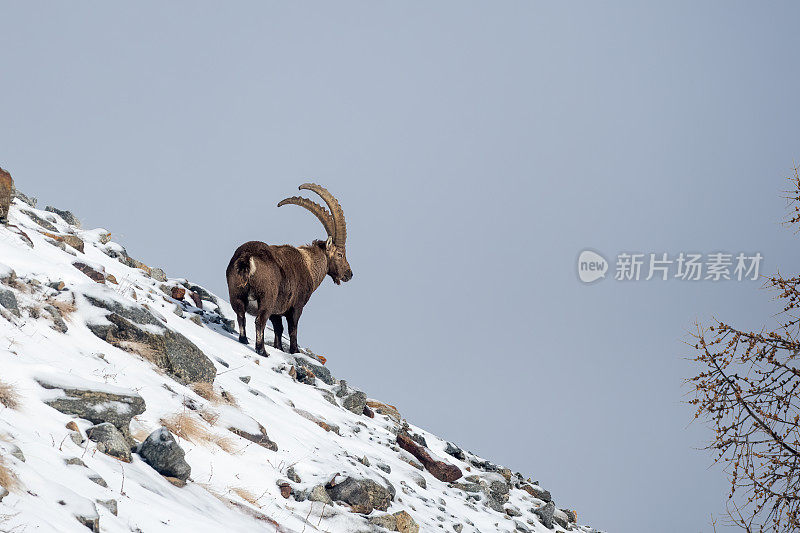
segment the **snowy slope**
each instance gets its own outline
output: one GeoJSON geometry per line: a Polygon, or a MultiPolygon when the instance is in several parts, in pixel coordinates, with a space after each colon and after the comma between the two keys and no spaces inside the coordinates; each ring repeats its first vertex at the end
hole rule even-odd
{"type": "MultiPolygon", "coordinates": [[[[445,452],[448,442],[411,424],[405,430],[425,445],[434,458],[458,466],[464,476],[455,483],[440,482],[397,445],[397,433],[404,428],[391,408],[371,402],[374,418],[345,409],[342,404],[356,392],[337,382],[325,384],[319,371],[313,385],[296,379],[304,364],[322,366],[312,355],[294,357],[268,347],[269,358],[256,356],[252,346],[241,345],[219,318],[235,318],[228,302],[211,294],[198,309],[187,294],[181,301],[172,297],[171,288],[192,286],[184,279],[155,280],[160,271],[123,264],[124,250],[104,229],[83,230],[48,211],[36,209],[15,198],[9,220],[28,236],[33,247],[13,227],[0,227],[0,291],[13,295],[19,312],[0,306],[0,384],[10,385],[18,396],[15,408],[0,405],[0,483],[5,478],[10,492],[0,500],[0,531],[83,532],[97,522],[102,532],[255,532],[350,532],[387,531],[375,524],[375,518],[405,510],[422,531],[473,532],[550,531],[534,511],[545,506],[543,489],[506,470],[465,452],[461,460],[445,452]],[[91,421],[58,411],[44,402],[65,396],[61,389],[72,387],[141,395],[147,407],[129,423],[132,436],[140,443],[166,420],[179,421],[191,430],[178,441],[192,470],[186,486],[171,483],[134,453],[129,463],[101,452],[95,442],[84,438],[91,421]],[[157,333],[168,329],[184,335],[212,361],[216,370],[212,392],[183,384],[138,352],[113,346],[88,329],[91,324],[104,323],[108,310],[96,305],[97,300],[136,309],[145,306],[160,322],[142,328],[157,333]],[[396,493],[387,510],[360,514],[344,504],[309,500],[313,488],[349,477],[372,480],[396,493]],[[263,427],[278,451],[252,442],[227,428],[258,434],[263,427]],[[72,264],[78,260],[100,272],[107,282],[97,283],[72,264]],[[76,244],[69,234],[83,241],[84,252],[58,241],[76,244]],[[63,318],[65,329],[53,314],[51,304],[63,318]],[[77,425],[78,433],[66,428],[70,421],[77,425]]],[[[567,522],[568,514],[556,509],[556,530],[593,531],[567,522]]],[[[397,529],[415,531],[404,523],[397,529]]]]}

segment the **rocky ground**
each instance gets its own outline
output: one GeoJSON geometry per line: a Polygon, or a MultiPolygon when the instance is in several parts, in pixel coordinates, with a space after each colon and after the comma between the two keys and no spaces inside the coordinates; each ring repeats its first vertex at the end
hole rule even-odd
{"type": "Polygon", "coordinates": [[[269,348],[267,359],[238,343],[228,303],[188,279],[174,278],[134,258],[103,229],[82,229],[74,214],[51,207],[37,209],[35,201],[18,192],[9,212],[9,226],[0,228],[0,531],[119,532],[193,531],[344,532],[496,532],[595,531],[577,524],[576,512],[558,506],[549,492],[528,476],[494,464],[407,422],[396,406],[374,399],[332,375],[324,358],[308,351],[294,356],[269,348]]]}

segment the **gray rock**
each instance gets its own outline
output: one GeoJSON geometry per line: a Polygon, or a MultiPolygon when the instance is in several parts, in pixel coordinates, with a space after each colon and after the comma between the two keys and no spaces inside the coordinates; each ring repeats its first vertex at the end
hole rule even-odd
{"type": "Polygon", "coordinates": [[[534,511],[534,512],[539,518],[543,525],[549,529],[553,529],[554,525],[554,520],[555,504],[551,501],[542,506],[534,511]]]}
{"type": "Polygon", "coordinates": [[[159,320],[149,311],[143,307],[139,306],[130,306],[124,305],[114,300],[107,300],[95,298],[84,294],[84,298],[92,305],[106,310],[137,324],[152,325],[162,327],[165,325],[159,320]]]}
{"type": "Polygon", "coordinates": [[[325,489],[323,485],[316,485],[308,494],[307,498],[310,501],[318,502],[329,505],[332,504],[332,500],[325,489]]]}
{"type": "Polygon", "coordinates": [[[216,373],[215,365],[198,347],[182,334],[162,326],[164,333],[158,334],[147,331],[115,312],[105,317],[112,324],[87,324],[88,328],[98,337],[119,348],[138,353],[152,362],[183,384],[201,382],[213,383],[216,373]]]}
{"type": "Polygon", "coordinates": [[[26,195],[20,191],[15,187],[13,193],[13,198],[17,198],[30,206],[35,208],[38,202],[37,197],[30,197],[26,195]]]}
{"type": "Polygon", "coordinates": [[[208,301],[218,305],[217,299],[209,292],[202,287],[195,285],[189,285],[188,289],[198,294],[202,300],[208,301]]]}
{"type": "Polygon", "coordinates": [[[332,500],[343,502],[351,506],[354,512],[365,514],[369,514],[374,509],[386,511],[390,503],[394,498],[394,488],[390,484],[388,488],[372,480],[368,479],[358,479],[348,476],[345,480],[331,487],[327,487],[327,491],[332,500]]]}
{"type": "Polygon", "coordinates": [[[77,457],[66,458],[65,463],[67,465],[71,465],[80,466],[86,468],[87,466],[83,460],[77,457]]]}
{"type": "Polygon", "coordinates": [[[17,278],[16,272],[11,268],[4,264],[0,264],[0,282],[8,284],[14,282],[17,278]]]}
{"type": "Polygon", "coordinates": [[[514,520],[515,530],[519,531],[523,533],[529,533],[532,531],[525,524],[518,520],[514,520]]]}
{"type": "Polygon", "coordinates": [[[1,486],[0,487],[0,503],[7,495],[8,497],[9,492],[8,490],[1,486]]]}
{"type": "Polygon", "coordinates": [[[100,424],[92,426],[87,429],[87,437],[91,440],[97,443],[97,449],[106,454],[120,459],[129,463],[131,459],[130,446],[124,435],[115,425],[108,422],[105,422],[100,424]]]}
{"type": "Polygon", "coordinates": [[[158,281],[163,282],[167,281],[167,277],[165,273],[162,269],[158,268],[152,268],[150,272],[150,276],[154,279],[158,281]]]}
{"type": "Polygon", "coordinates": [[[17,317],[21,317],[20,313],[17,300],[15,294],[10,290],[4,289],[0,289],[0,306],[2,306],[8,310],[17,317]]]}
{"type": "Polygon", "coordinates": [[[65,333],[68,331],[68,327],[65,322],[59,310],[53,305],[48,304],[44,306],[45,311],[50,315],[53,321],[52,329],[53,329],[61,333],[65,333]]]}
{"type": "Polygon", "coordinates": [[[99,486],[107,488],[108,486],[107,482],[97,473],[93,471],[91,471],[87,476],[89,480],[99,485],[99,486]]]}
{"type": "Polygon", "coordinates": [[[448,442],[445,448],[445,453],[460,460],[465,461],[466,457],[463,451],[459,447],[452,443],[448,442]]]}
{"type": "Polygon", "coordinates": [[[185,453],[166,427],[162,427],[150,434],[147,438],[138,448],[137,452],[147,464],[162,475],[176,478],[185,482],[191,474],[191,468],[185,460],[185,453]]]}
{"type": "Polygon", "coordinates": [[[336,391],[336,396],[342,398],[348,395],[348,388],[347,381],[345,380],[340,380],[339,385],[339,386],[336,391]]]}
{"type": "Polygon", "coordinates": [[[239,378],[243,383],[248,384],[249,384],[251,380],[251,376],[239,376],[239,378]]]}
{"type": "Polygon", "coordinates": [[[107,509],[116,517],[118,513],[118,503],[116,499],[109,499],[107,500],[96,500],[96,503],[102,506],[107,509]]]}
{"type": "Polygon", "coordinates": [[[129,423],[133,417],[144,412],[146,407],[144,399],[137,392],[116,387],[112,391],[107,389],[100,384],[94,384],[87,381],[85,387],[79,388],[71,383],[67,385],[61,384],[56,380],[39,377],[37,381],[41,386],[47,389],[62,389],[65,396],[45,401],[48,405],[63,413],[80,417],[96,424],[107,422],[113,424],[128,440],[129,445],[133,443],[130,437],[129,423]]]}
{"type": "Polygon", "coordinates": [[[321,365],[311,362],[308,358],[304,357],[301,359],[300,357],[296,357],[297,362],[310,368],[314,375],[322,381],[328,385],[334,385],[335,381],[329,370],[325,367],[321,365]]]}
{"type": "Polygon", "coordinates": [[[296,483],[301,483],[302,481],[301,479],[293,467],[289,467],[287,470],[287,477],[292,481],[296,483]]]}
{"type": "Polygon", "coordinates": [[[33,212],[29,210],[23,210],[22,212],[29,217],[35,222],[42,227],[49,231],[54,232],[58,231],[56,227],[51,223],[47,220],[43,219],[33,212]]]}
{"type": "Polygon", "coordinates": [[[61,210],[51,206],[46,206],[45,211],[51,212],[59,215],[63,220],[69,224],[79,228],[81,227],[79,220],[69,211],[61,210]]]}
{"type": "Polygon", "coordinates": [[[380,527],[390,531],[397,531],[397,517],[391,514],[387,514],[385,515],[370,517],[368,520],[370,524],[380,527]]]}
{"type": "Polygon", "coordinates": [[[456,533],[462,533],[463,529],[463,525],[461,524],[455,524],[454,523],[453,528],[456,533]]]}
{"type": "Polygon", "coordinates": [[[501,513],[505,513],[505,509],[503,507],[502,503],[490,494],[486,499],[486,505],[491,509],[497,512],[501,513]]]}
{"type": "Polygon", "coordinates": [[[270,439],[265,428],[260,423],[258,426],[259,430],[259,434],[253,434],[236,427],[229,427],[228,430],[237,435],[263,447],[272,451],[278,451],[278,447],[276,443],[270,439]]]}
{"type": "Polygon", "coordinates": [[[294,375],[297,381],[309,385],[315,385],[316,380],[313,372],[306,364],[299,362],[294,367],[294,375]]]}
{"type": "Polygon", "coordinates": [[[346,409],[358,415],[363,414],[366,403],[367,398],[365,393],[360,391],[356,391],[348,396],[343,400],[342,406],[346,409]]]}
{"type": "Polygon", "coordinates": [[[392,473],[391,472],[391,467],[388,465],[384,463],[379,463],[375,465],[377,466],[376,467],[381,470],[388,474],[392,473]]]}
{"type": "Polygon", "coordinates": [[[427,484],[425,478],[421,475],[415,472],[410,472],[409,475],[414,483],[424,489],[427,488],[427,484]]]}
{"type": "Polygon", "coordinates": [[[8,442],[0,441],[0,450],[5,454],[10,455],[22,462],[27,461],[21,449],[15,444],[8,442]]]}

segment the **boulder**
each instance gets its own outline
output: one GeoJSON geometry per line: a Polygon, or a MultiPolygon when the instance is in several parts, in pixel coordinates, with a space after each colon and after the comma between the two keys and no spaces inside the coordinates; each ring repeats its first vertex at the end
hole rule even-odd
{"type": "Polygon", "coordinates": [[[553,529],[554,525],[554,519],[555,505],[551,500],[543,506],[537,509],[533,512],[538,516],[543,525],[549,529],[553,529]]]}
{"type": "Polygon", "coordinates": [[[20,317],[20,313],[17,300],[15,294],[10,290],[4,289],[0,289],[0,305],[8,310],[13,314],[18,317],[20,317]]]}
{"type": "MultiPolygon", "coordinates": [[[[111,324],[87,324],[88,328],[98,337],[115,346],[124,350],[134,352],[151,361],[181,383],[206,382],[212,384],[217,373],[213,363],[197,346],[184,336],[158,323],[162,329],[162,333],[153,333],[144,329],[114,311],[105,318],[111,324]]],[[[142,308],[137,311],[144,316],[151,315],[142,308]]],[[[145,324],[152,323],[148,320],[145,324]]]]}
{"type": "Polygon", "coordinates": [[[185,482],[191,474],[191,468],[185,460],[185,453],[167,428],[161,427],[150,434],[144,442],[138,446],[137,452],[146,463],[159,473],[168,477],[172,477],[185,482]]]}
{"type": "Polygon", "coordinates": [[[394,487],[387,488],[370,479],[360,479],[349,477],[336,484],[330,483],[326,488],[331,500],[343,502],[349,505],[354,513],[369,514],[375,509],[386,511],[390,503],[394,498],[394,487]]]}
{"type": "Polygon", "coordinates": [[[367,398],[365,393],[360,391],[356,391],[345,398],[342,404],[344,408],[358,415],[364,414],[367,398]]]}
{"type": "Polygon", "coordinates": [[[445,449],[445,453],[463,461],[467,459],[463,451],[459,447],[452,443],[447,442],[445,449]]]}
{"type": "Polygon", "coordinates": [[[185,288],[178,286],[176,286],[171,288],[171,295],[174,299],[183,301],[182,300],[184,299],[186,292],[185,288]]]}
{"type": "Polygon", "coordinates": [[[150,276],[154,279],[158,281],[163,282],[167,281],[167,277],[165,273],[162,269],[158,268],[151,268],[150,272],[150,276]]]}
{"type": "Polygon", "coordinates": [[[46,389],[64,391],[52,398],[44,400],[46,404],[63,413],[73,415],[87,420],[95,424],[109,423],[114,425],[126,438],[131,445],[129,423],[133,417],[144,412],[146,407],[144,399],[137,393],[131,390],[72,377],[67,380],[56,376],[49,377],[37,377],[36,381],[46,389]]]}
{"type": "Polygon", "coordinates": [[[441,461],[433,459],[427,450],[415,442],[407,435],[400,432],[397,436],[397,443],[403,449],[414,455],[433,476],[443,482],[452,482],[462,477],[462,472],[457,466],[441,461]]]}
{"type": "Polygon", "coordinates": [[[552,501],[551,493],[548,491],[538,486],[533,486],[529,484],[522,484],[521,489],[525,491],[532,496],[545,502],[549,502],[552,501]]]}
{"type": "Polygon", "coordinates": [[[131,462],[130,445],[122,433],[115,425],[105,422],[89,427],[86,432],[89,439],[97,443],[97,449],[101,452],[127,462],[131,462]]]}
{"type": "Polygon", "coordinates": [[[52,206],[46,206],[45,211],[51,212],[56,214],[60,216],[66,223],[76,227],[80,228],[80,223],[73,213],[69,211],[61,210],[56,208],[52,206]]]}
{"type": "Polygon", "coordinates": [[[307,499],[310,501],[319,502],[324,504],[331,505],[332,501],[325,488],[323,485],[316,485],[308,494],[307,499]]]}
{"type": "Polygon", "coordinates": [[[229,427],[228,430],[237,435],[263,447],[272,451],[278,451],[278,447],[276,443],[270,439],[264,427],[260,424],[258,424],[259,433],[257,434],[251,433],[240,428],[234,427],[229,427]]]}
{"type": "Polygon", "coordinates": [[[72,263],[73,266],[94,281],[98,283],[105,284],[105,276],[99,269],[80,261],[76,261],[72,263]]]}
{"type": "Polygon", "coordinates": [[[413,519],[406,511],[399,511],[393,515],[396,519],[396,530],[401,533],[418,533],[420,530],[419,526],[413,519]]]}

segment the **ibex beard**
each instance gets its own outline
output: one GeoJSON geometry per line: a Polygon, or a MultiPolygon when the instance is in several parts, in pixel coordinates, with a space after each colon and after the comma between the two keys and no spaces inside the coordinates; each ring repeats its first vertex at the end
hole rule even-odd
{"type": "Polygon", "coordinates": [[[320,205],[306,198],[296,196],[282,200],[278,205],[294,204],[306,208],[320,220],[327,233],[327,240],[315,240],[310,244],[297,247],[286,245],[270,245],[257,241],[250,241],[240,246],[235,252],[226,270],[230,301],[237,316],[240,342],[247,344],[245,313],[255,316],[256,337],[255,348],[257,353],[265,355],[264,334],[267,318],[272,323],[274,334],[274,347],[283,351],[282,335],[283,329],[282,317],[286,317],[290,340],[289,353],[298,352],[297,333],[298,323],[304,307],[313,293],[328,275],[338,285],[353,278],[353,273],[346,257],[346,224],[343,211],[339,203],[324,187],[309,182],[298,187],[317,193],[327,204],[330,212],[320,205]]]}

